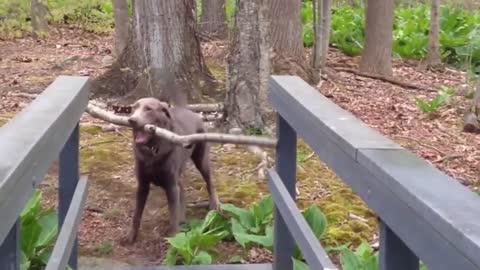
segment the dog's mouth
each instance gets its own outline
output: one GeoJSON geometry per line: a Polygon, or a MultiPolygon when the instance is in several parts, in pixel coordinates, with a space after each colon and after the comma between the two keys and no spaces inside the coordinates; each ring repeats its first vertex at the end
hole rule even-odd
{"type": "Polygon", "coordinates": [[[143,130],[135,130],[134,133],[134,140],[136,144],[141,145],[145,145],[149,143],[153,137],[150,133],[143,130]]]}

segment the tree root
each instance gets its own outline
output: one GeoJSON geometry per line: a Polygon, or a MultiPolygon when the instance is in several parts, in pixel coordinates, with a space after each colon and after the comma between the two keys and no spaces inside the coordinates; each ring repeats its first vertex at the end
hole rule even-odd
{"type": "Polygon", "coordinates": [[[345,72],[352,73],[359,76],[368,78],[375,79],[390,83],[404,88],[408,88],[420,90],[424,90],[430,92],[437,92],[437,90],[418,85],[411,83],[401,81],[396,79],[392,77],[388,77],[377,75],[372,74],[364,73],[352,68],[351,68],[336,67],[332,69],[336,71],[337,72],[345,72]]]}

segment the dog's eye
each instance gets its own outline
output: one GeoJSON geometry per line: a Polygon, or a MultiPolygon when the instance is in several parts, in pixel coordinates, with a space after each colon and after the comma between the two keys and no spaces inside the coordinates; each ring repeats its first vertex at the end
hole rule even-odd
{"type": "Polygon", "coordinates": [[[145,109],[145,111],[150,111],[153,109],[150,107],[146,106],[145,109]]]}

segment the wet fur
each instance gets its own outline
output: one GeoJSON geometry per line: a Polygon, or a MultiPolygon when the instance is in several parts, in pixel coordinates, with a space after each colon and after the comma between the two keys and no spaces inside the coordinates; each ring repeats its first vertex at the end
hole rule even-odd
{"type": "MultiPolygon", "coordinates": [[[[170,224],[169,234],[177,233],[181,222],[185,222],[186,202],[184,184],[181,177],[190,158],[205,181],[209,195],[209,203],[210,209],[217,209],[219,204],[218,198],[211,175],[209,160],[209,145],[205,142],[200,142],[188,147],[179,146],[157,137],[152,136],[148,144],[144,145],[133,142],[133,148],[135,160],[135,170],[137,181],[136,203],[131,231],[125,240],[129,243],[133,243],[137,238],[142,215],[150,189],[150,184],[162,187],[166,194],[168,204],[170,224]]],[[[170,108],[167,104],[152,98],[144,98],[135,102],[129,121],[133,128],[133,134],[135,139],[135,132],[139,132],[145,124],[152,124],[172,131],[180,135],[206,132],[202,120],[196,113],[185,108],[179,107],[170,108]]]]}

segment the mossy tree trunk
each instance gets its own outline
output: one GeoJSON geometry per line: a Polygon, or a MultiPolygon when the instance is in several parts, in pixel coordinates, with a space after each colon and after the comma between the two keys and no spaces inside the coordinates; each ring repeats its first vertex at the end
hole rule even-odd
{"type": "Polygon", "coordinates": [[[31,0],[30,5],[30,14],[32,26],[34,34],[38,37],[43,37],[48,35],[49,31],[48,20],[47,15],[48,17],[48,10],[46,0],[31,0]]]}
{"type": "Polygon", "coordinates": [[[440,0],[431,0],[431,14],[430,23],[429,40],[427,56],[425,62],[426,68],[433,68],[437,67],[441,65],[440,48],[439,34],[440,30],[440,0]]]}
{"type": "Polygon", "coordinates": [[[202,9],[200,25],[200,30],[202,34],[206,35],[210,38],[217,39],[223,39],[227,37],[228,31],[226,21],[225,0],[202,0],[202,9]]]}
{"type": "Polygon", "coordinates": [[[115,51],[117,56],[121,55],[121,54],[126,46],[128,41],[129,28],[130,22],[129,24],[128,7],[127,0],[113,0],[114,13],[115,31],[115,51]]]}
{"type": "Polygon", "coordinates": [[[268,54],[269,48],[267,41],[267,26],[264,19],[265,9],[265,0],[237,0],[234,27],[232,46],[227,60],[227,74],[228,78],[227,83],[226,110],[227,119],[231,127],[239,127],[245,131],[249,129],[263,130],[269,109],[267,99],[267,82],[269,74],[269,58],[268,54]]]}
{"type": "Polygon", "coordinates": [[[387,0],[377,1],[367,0],[368,4],[366,8],[366,12],[365,43],[360,62],[360,71],[366,73],[388,77],[392,76],[392,35],[393,27],[394,5],[394,0],[387,0]]]}
{"type": "Polygon", "coordinates": [[[127,95],[137,97],[150,96],[178,104],[184,104],[188,102],[200,102],[203,90],[214,86],[211,74],[204,62],[198,39],[195,32],[195,14],[193,0],[133,0],[133,6],[134,14],[133,25],[128,45],[119,59],[120,69],[122,73],[130,78],[123,87],[128,86],[127,95]]]}
{"type": "Polygon", "coordinates": [[[301,17],[301,0],[265,0],[267,8],[267,18],[269,23],[270,41],[270,45],[273,50],[274,54],[271,60],[274,74],[284,74],[297,75],[309,83],[316,84],[319,78],[318,74],[315,74],[312,67],[307,62],[305,58],[304,53],[301,17]]]}
{"type": "Polygon", "coordinates": [[[313,66],[316,69],[321,69],[325,68],[327,58],[328,54],[329,42],[330,29],[331,21],[331,0],[319,0],[311,2],[316,4],[314,4],[314,9],[315,21],[314,27],[315,41],[314,45],[313,66]]]}

